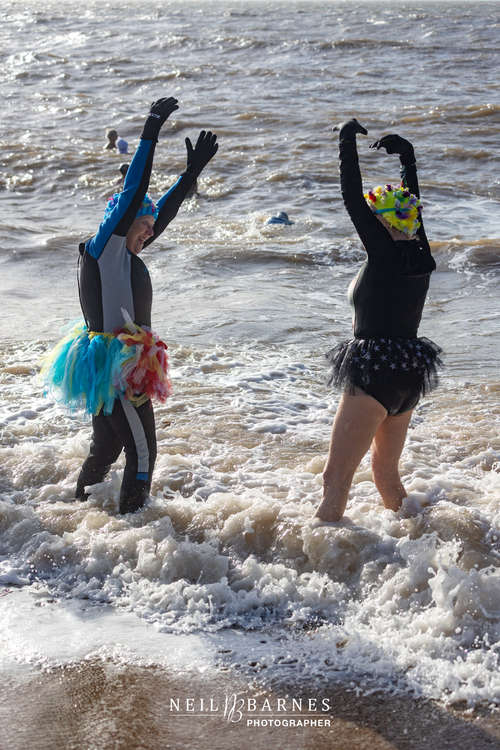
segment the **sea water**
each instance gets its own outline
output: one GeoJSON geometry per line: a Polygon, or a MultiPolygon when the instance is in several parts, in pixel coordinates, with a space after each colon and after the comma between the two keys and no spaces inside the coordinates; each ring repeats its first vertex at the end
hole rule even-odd
{"type": "Polygon", "coordinates": [[[500,597],[500,451],[499,166],[498,3],[202,2],[47,2],[1,0],[2,97],[0,254],[1,330],[0,556],[1,665],[7,673],[98,655],[201,669],[227,667],[268,681],[293,680],[314,686],[352,682],[362,690],[396,691],[470,705],[499,703],[500,597]],[[153,328],[168,341],[175,395],[157,409],[158,457],[150,501],[141,513],[121,517],[117,508],[123,458],[85,504],[73,501],[76,477],[89,448],[90,420],[80,412],[70,413],[45,395],[36,377],[40,356],[59,338],[61,326],[80,316],[76,278],[77,245],[96,231],[106,198],[117,188],[119,164],[131,158],[104,151],[106,129],[115,127],[134,152],[150,102],[161,96],[177,96],[180,108],[162,128],[149,191],[158,198],[185,167],[184,138],[209,128],[218,134],[221,149],[199,179],[199,195],[188,199],[162,237],[142,255],[151,273],[154,291],[153,328]],[[320,526],[311,521],[321,494],[322,472],[338,395],[327,389],[324,352],[351,333],[346,288],[365,256],[341,201],[334,125],[354,116],[369,129],[369,138],[357,138],[365,186],[398,180],[398,158],[367,150],[370,141],[394,131],[414,142],[428,235],[437,264],[419,331],[443,346],[445,364],[439,389],[421,401],[413,416],[400,467],[409,497],[398,515],[383,509],[365,457],[355,476],[344,522],[320,526]],[[267,218],[284,209],[293,226],[266,225],[267,218]]]}

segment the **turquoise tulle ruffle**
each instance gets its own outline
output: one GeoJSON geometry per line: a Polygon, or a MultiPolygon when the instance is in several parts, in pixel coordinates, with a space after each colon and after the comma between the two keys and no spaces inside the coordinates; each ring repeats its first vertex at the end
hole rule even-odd
{"type": "Polygon", "coordinates": [[[116,336],[90,333],[84,323],[77,323],[45,358],[41,373],[47,390],[54,394],[56,398],[72,408],[83,408],[90,414],[96,414],[103,410],[104,415],[112,412],[115,399],[124,389],[121,385],[121,374],[123,365],[130,357],[129,351],[116,336]]]}

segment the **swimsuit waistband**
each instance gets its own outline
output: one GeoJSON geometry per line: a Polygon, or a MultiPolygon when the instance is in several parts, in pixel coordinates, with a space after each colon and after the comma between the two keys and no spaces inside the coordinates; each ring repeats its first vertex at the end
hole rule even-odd
{"type": "Polygon", "coordinates": [[[90,340],[98,336],[102,336],[108,338],[115,338],[117,334],[113,333],[105,332],[92,331],[88,330],[87,334],[90,340]]]}

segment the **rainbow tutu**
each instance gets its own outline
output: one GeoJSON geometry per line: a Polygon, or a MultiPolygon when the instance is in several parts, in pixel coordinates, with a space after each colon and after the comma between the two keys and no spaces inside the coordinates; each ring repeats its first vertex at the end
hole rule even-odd
{"type": "Polygon", "coordinates": [[[73,409],[83,408],[90,414],[98,414],[102,409],[104,414],[111,414],[116,397],[124,396],[138,407],[149,399],[165,401],[172,391],[168,373],[167,345],[150,330],[136,325],[127,315],[125,327],[116,333],[102,333],[90,331],[83,322],[72,324],[66,334],[44,358],[41,373],[47,392],[51,392],[57,399],[73,409]]]}

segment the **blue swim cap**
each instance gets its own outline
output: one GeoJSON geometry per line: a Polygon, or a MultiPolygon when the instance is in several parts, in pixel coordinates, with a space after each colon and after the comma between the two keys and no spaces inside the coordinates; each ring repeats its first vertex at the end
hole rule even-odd
{"type": "Polygon", "coordinates": [[[270,217],[266,223],[267,224],[277,224],[292,225],[294,222],[290,220],[286,212],[282,211],[275,216],[270,217]]]}
{"type": "Polygon", "coordinates": [[[148,194],[146,194],[140,207],[136,215],[136,219],[137,218],[144,215],[152,215],[156,221],[158,214],[158,209],[156,205],[148,194]]]}
{"type": "MultiPolygon", "coordinates": [[[[156,221],[158,214],[158,209],[156,205],[148,194],[146,194],[137,213],[135,218],[145,215],[152,215],[156,221]]],[[[116,193],[108,200],[104,214],[104,221],[109,217],[116,206],[121,193],[116,193]]]]}

